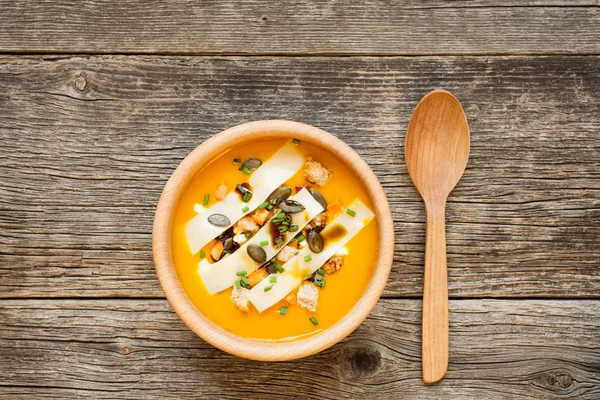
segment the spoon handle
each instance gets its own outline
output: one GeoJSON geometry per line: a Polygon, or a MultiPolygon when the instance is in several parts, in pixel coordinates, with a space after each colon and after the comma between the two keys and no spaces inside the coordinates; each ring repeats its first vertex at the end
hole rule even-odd
{"type": "Polygon", "coordinates": [[[425,263],[424,272],[423,312],[422,331],[422,359],[423,381],[427,383],[434,383],[442,379],[447,371],[448,363],[448,298],[445,223],[445,202],[427,208],[425,263]]]}

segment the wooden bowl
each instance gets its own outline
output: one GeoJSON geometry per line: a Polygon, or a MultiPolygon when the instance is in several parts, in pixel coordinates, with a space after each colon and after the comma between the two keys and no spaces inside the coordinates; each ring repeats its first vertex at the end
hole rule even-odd
{"type": "Polygon", "coordinates": [[[394,242],[393,222],[388,202],[380,183],[366,162],[350,147],[329,133],[309,125],[296,122],[280,120],[268,120],[247,123],[230,128],[218,134],[201,144],[184,159],[167,182],[157,206],[153,227],[153,254],[157,275],[168,300],[175,311],[190,329],[212,345],[229,353],[249,359],[268,361],[279,361],[301,358],[321,351],[335,344],[351,333],[367,316],[374,307],[384,288],[392,265],[394,242]],[[193,176],[215,158],[231,147],[256,140],[270,138],[295,138],[318,145],[339,158],[361,181],[376,208],[375,212],[379,228],[379,253],[374,273],[363,295],[349,313],[331,327],[309,338],[288,342],[268,342],[245,338],[225,330],[211,321],[198,310],[187,296],[180,282],[173,263],[171,248],[171,231],[174,212],[182,192],[193,176]]]}

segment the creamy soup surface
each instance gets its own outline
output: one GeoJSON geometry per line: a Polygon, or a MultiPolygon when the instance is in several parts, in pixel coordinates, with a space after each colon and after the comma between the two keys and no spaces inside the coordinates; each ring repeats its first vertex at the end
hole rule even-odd
{"type": "MultiPolygon", "coordinates": [[[[213,206],[223,194],[236,191],[237,185],[248,183],[254,171],[241,171],[240,167],[244,161],[253,158],[266,161],[290,140],[270,139],[237,146],[227,151],[204,168],[187,185],[177,205],[173,222],[171,242],[174,264],[183,287],[190,299],[205,316],[228,331],[249,338],[267,341],[285,341],[308,337],[332,326],[351,310],[363,293],[374,270],[378,249],[377,234],[378,228],[376,219],[371,220],[338,251],[328,262],[287,296],[262,312],[258,312],[251,302],[245,308],[231,298],[234,291],[246,292],[242,278],[255,285],[267,276],[267,265],[245,276],[240,276],[240,282],[215,294],[210,294],[199,273],[199,264],[218,262],[235,255],[236,251],[246,251],[244,247],[230,249],[232,255],[220,250],[222,242],[228,237],[213,240],[193,255],[186,237],[186,224],[197,215],[195,208],[213,206]],[[305,284],[313,285],[319,298],[313,310],[299,303],[299,288],[305,284]]],[[[282,185],[290,188],[294,196],[298,191],[310,189],[319,192],[326,201],[328,208],[320,218],[328,221],[322,226],[318,227],[324,235],[334,235],[328,226],[337,216],[354,212],[348,207],[357,198],[370,210],[375,210],[359,180],[335,157],[318,146],[305,142],[293,143],[301,154],[312,161],[310,167],[325,168],[327,177],[326,182],[311,183],[306,176],[307,163],[282,185]]],[[[306,228],[293,233],[297,236],[288,245],[296,251],[302,250],[301,243],[297,243],[298,235],[308,236],[310,225],[306,228]]],[[[280,263],[275,261],[269,270],[276,276],[286,268],[286,262],[280,263]]],[[[237,226],[233,225],[228,234],[233,241],[237,226]]],[[[274,214],[278,209],[275,204],[268,217],[278,219],[274,214]]],[[[282,279],[269,285],[274,288],[282,279]]],[[[295,264],[303,264],[301,258],[295,264]]]]}

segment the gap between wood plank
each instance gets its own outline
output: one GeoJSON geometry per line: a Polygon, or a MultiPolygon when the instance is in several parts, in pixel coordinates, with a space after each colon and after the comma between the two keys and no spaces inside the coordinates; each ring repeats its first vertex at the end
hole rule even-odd
{"type": "Polygon", "coordinates": [[[55,50],[47,51],[40,50],[22,51],[1,50],[0,56],[66,56],[70,57],[91,56],[145,56],[168,57],[182,56],[201,57],[250,57],[255,58],[292,57],[296,58],[307,57],[340,58],[366,58],[370,57],[377,58],[417,58],[440,57],[552,57],[588,57],[599,56],[600,52],[545,52],[484,52],[450,53],[425,53],[421,54],[401,53],[371,53],[349,52],[338,53],[334,52],[263,52],[259,53],[245,52],[188,52],[184,51],[164,52],[114,52],[82,51],[76,52],[55,50]]]}

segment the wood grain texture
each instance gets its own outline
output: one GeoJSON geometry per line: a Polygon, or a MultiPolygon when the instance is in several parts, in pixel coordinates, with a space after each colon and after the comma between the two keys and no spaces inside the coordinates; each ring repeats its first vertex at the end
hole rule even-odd
{"type": "Polygon", "coordinates": [[[597,0],[560,1],[552,0],[494,2],[490,0],[446,2],[441,0],[400,2],[385,0],[352,2],[328,1],[200,1],[154,1],[125,0],[70,2],[55,0],[40,2],[1,0],[0,52],[87,53],[250,54],[303,54],[418,55],[429,54],[600,53],[600,17],[597,0]]]}
{"type": "Polygon", "coordinates": [[[231,126],[250,120],[281,118],[305,122],[327,130],[348,143],[366,159],[384,186],[394,215],[396,234],[395,262],[385,296],[419,296],[422,292],[423,250],[425,231],[423,206],[404,166],[404,134],[412,110],[423,95],[436,87],[451,90],[463,104],[471,127],[471,155],[465,175],[451,196],[447,208],[449,296],[489,296],[598,297],[600,281],[598,250],[600,219],[600,57],[426,57],[412,58],[228,57],[55,57],[1,57],[0,67],[0,297],[162,296],[151,260],[151,227],[155,205],[170,174],[187,153],[209,136],[231,126]]]}
{"type": "Polygon", "coordinates": [[[212,398],[226,399],[253,398],[353,399],[362,398],[427,400],[436,399],[565,399],[596,400],[600,392],[600,301],[538,300],[456,300],[450,302],[451,349],[449,370],[445,379],[436,386],[423,387],[420,366],[420,301],[390,299],[381,301],[364,324],[343,342],[318,355],[292,362],[264,363],[249,361],[223,353],[197,338],[174,314],[165,300],[0,300],[0,367],[3,377],[0,381],[0,397],[14,399],[26,398],[57,399],[88,397],[129,399],[140,398],[212,398]]]}

